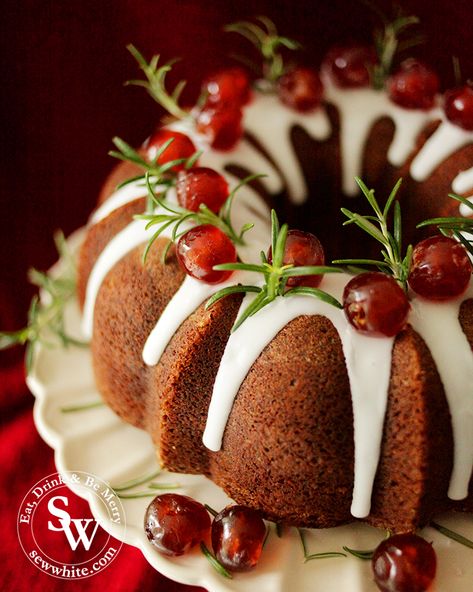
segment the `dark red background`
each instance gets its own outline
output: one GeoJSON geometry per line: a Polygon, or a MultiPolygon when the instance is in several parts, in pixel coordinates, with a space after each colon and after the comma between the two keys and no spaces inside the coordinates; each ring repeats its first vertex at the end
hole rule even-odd
{"type": "MultiPolygon", "coordinates": [[[[21,328],[32,292],[24,277],[29,266],[45,269],[56,259],[51,235],[58,227],[68,233],[85,223],[94,203],[103,177],[113,164],[107,154],[112,136],[119,135],[134,145],[143,141],[163,113],[141,89],[124,87],[122,82],[136,76],[137,68],[124,47],[131,41],[148,56],[159,51],[165,60],[178,56],[183,58],[170,77],[171,84],[184,77],[190,82],[185,98],[192,100],[203,74],[228,62],[227,54],[245,47],[235,36],[222,33],[222,24],[264,13],[274,19],[283,33],[301,41],[306,49],[300,59],[310,64],[318,64],[325,49],[343,39],[368,40],[374,19],[363,3],[351,1],[262,1],[247,2],[132,0],[3,0],[0,21],[1,98],[0,227],[0,329],[21,328]]],[[[0,560],[3,590],[102,590],[188,590],[154,573],[136,549],[124,548],[116,562],[101,574],[83,582],[65,584],[41,574],[23,557],[17,541],[14,521],[20,500],[34,482],[54,471],[52,451],[38,437],[31,416],[32,399],[24,385],[21,352],[9,352],[0,358],[0,408],[2,427],[0,442],[1,489],[0,498],[0,560]]],[[[420,16],[429,41],[416,52],[440,70],[444,88],[453,85],[451,55],[460,56],[464,77],[473,77],[473,9],[471,0],[441,1],[406,0],[403,7],[420,16]]],[[[385,8],[390,4],[381,1],[377,3],[385,8]]]]}

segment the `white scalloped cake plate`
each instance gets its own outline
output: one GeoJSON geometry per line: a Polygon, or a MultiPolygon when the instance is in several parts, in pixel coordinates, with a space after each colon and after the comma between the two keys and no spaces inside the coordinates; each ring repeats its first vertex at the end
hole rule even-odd
{"type": "MultiPolygon", "coordinates": [[[[39,346],[36,352],[33,368],[27,380],[29,387],[35,396],[34,419],[40,435],[54,450],[58,472],[85,471],[96,475],[113,486],[152,472],[158,468],[155,452],[148,434],[123,422],[106,406],[70,413],[61,412],[61,407],[79,406],[99,399],[93,376],[90,353],[87,348],[49,349],[39,346]]],[[[260,562],[253,572],[235,575],[232,580],[225,579],[214,570],[198,549],[180,558],[169,558],[159,554],[148,542],[143,527],[144,512],[151,498],[123,499],[126,516],[126,533],[117,532],[103,507],[98,507],[91,493],[89,501],[94,516],[110,534],[123,538],[124,542],[139,548],[152,566],[167,577],[182,583],[201,586],[212,592],[282,592],[292,589],[299,592],[375,592],[377,588],[372,580],[370,563],[351,556],[316,560],[305,563],[301,542],[296,529],[286,529],[280,539],[271,528],[260,562]]],[[[421,532],[427,540],[432,541],[438,558],[438,567],[434,590],[438,592],[470,592],[473,588],[473,551],[447,538],[430,527],[421,532]]],[[[356,549],[372,549],[381,541],[385,533],[381,531],[359,523],[331,529],[305,531],[309,553],[341,551],[343,545],[356,549]]],[[[223,508],[231,500],[216,486],[203,476],[173,474],[163,471],[154,482],[179,484],[178,492],[188,495],[217,509],[223,508]]],[[[450,514],[438,517],[438,522],[473,540],[473,519],[472,515],[450,514]]],[[[80,313],[76,302],[69,302],[66,311],[66,323],[70,333],[80,336],[80,313]]],[[[82,234],[78,232],[72,239],[72,246],[77,246],[82,234]]]]}

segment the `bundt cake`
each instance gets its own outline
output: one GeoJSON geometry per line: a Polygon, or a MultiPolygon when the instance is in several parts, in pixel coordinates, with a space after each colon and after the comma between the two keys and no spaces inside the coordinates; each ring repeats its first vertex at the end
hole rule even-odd
{"type": "MultiPolygon", "coordinates": [[[[279,295],[250,315],[248,311],[265,279],[250,270],[221,270],[206,281],[184,271],[179,262],[182,232],[223,222],[246,233],[233,235],[238,261],[258,267],[274,240],[270,206],[291,226],[314,232],[323,243],[328,261],[342,256],[361,257],[374,252],[354,223],[346,233],[340,207],[361,212],[365,204],[354,178],[361,176],[381,200],[402,177],[399,195],[407,240],[418,240],[416,223],[435,216],[458,216],[458,203],[447,196],[450,190],[466,196],[473,187],[473,124],[454,121],[425,68],[417,63],[404,64],[404,89],[392,75],[385,91],[370,87],[369,50],[336,48],[325,60],[320,74],[301,68],[269,75],[250,92],[241,69],[231,69],[207,78],[205,99],[189,112],[172,103],[169,109],[177,120],[156,131],[137,152],[117,139],[121,162],[106,181],[80,253],[78,289],[85,334],[90,338],[97,386],[109,406],[126,421],[150,432],[162,465],[172,471],[207,475],[239,503],[260,509],[269,520],[301,526],[328,527],[359,519],[396,531],[412,531],[446,508],[473,512],[473,287],[469,270],[467,290],[446,300],[428,300],[409,289],[408,321],[395,335],[376,337],[355,329],[333,299],[340,301],[353,272],[327,273],[313,284],[326,298],[296,293],[290,299],[279,295]],[[239,187],[225,220],[204,206],[197,210],[182,202],[181,193],[190,189],[196,150],[199,168],[215,170],[227,180],[231,190],[247,174],[265,174],[239,187]],[[411,104],[412,72],[421,73],[420,103],[411,104]],[[232,287],[227,296],[206,307],[207,300],[218,291],[232,287]],[[235,331],[235,322],[245,310],[248,316],[235,331]],[[242,284],[253,288],[242,295],[242,284]]],[[[149,64],[131,47],[147,77],[152,95],[165,76],[154,58],[149,64]]]]}

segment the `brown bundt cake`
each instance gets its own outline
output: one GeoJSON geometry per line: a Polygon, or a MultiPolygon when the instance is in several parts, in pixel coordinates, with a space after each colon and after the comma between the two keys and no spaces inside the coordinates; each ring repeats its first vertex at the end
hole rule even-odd
{"type": "MultiPolygon", "coordinates": [[[[116,185],[143,171],[129,162],[119,165],[106,182],[80,254],[79,297],[84,313],[84,330],[92,339],[93,364],[98,388],[111,408],[126,421],[150,432],[162,465],[172,471],[206,474],[238,502],[258,508],[271,520],[302,526],[328,527],[358,519],[396,531],[411,531],[445,509],[473,510],[473,397],[473,288],[446,302],[427,301],[411,293],[408,324],[393,337],[370,337],[353,330],[342,309],[304,295],[276,298],[231,333],[236,318],[255,295],[234,293],[206,308],[207,298],[223,287],[256,281],[240,270],[220,283],[209,284],[185,274],[178,262],[174,244],[162,261],[173,227],[154,240],[143,265],[143,252],[155,229],[135,215],[146,212],[148,190],[141,179],[116,189],[116,185]]],[[[324,100],[306,109],[281,94],[256,91],[242,109],[245,134],[221,151],[217,134],[208,138],[201,116],[208,106],[157,132],[138,153],[150,159],[170,134],[177,143],[190,139],[193,149],[202,150],[198,165],[220,171],[234,187],[241,175],[263,173],[267,176],[239,189],[232,210],[233,228],[254,222],[237,251],[240,260],[258,265],[271,242],[270,205],[291,225],[316,233],[330,258],[367,255],[368,243],[359,240],[360,232],[342,231],[340,208],[363,209],[354,177],[360,176],[383,197],[401,176],[404,180],[399,196],[408,240],[415,240],[415,224],[431,216],[458,215],[458,203],[446,197],[451,190],[466,196],[473,186],[473,132],[447,120],[437,95],[428,108],[407,108],[393,102],[386,92],[365,86],[341,85],[326,67],[322,72],[324,100]]],[[[340,300],[350,275],[325,274],[319,288],[340,300]]],[[[167,203],[176,203],[176,188],[172,182],[154,189],[165,192],[167,203]]]]}

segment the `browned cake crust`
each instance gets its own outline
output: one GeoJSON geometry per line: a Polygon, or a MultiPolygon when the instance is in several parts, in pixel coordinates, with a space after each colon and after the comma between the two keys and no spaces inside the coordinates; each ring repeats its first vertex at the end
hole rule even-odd
{"type": "MultiPolygon", "coordinates": [[[[171,248],[165,266],[160,259],[167,239],[158,239],[151,249],[145,266],[142,261],[143,246],[132,251],[115,266],[101,286],[95,307],[92,353],[97,385],[110,407],[125,420],[150,432],[163,466],[173,471],[207,474],[237,502],[260,508],[268,518],[302,526],[328,527],[352,521],[350,509],[353,480],[353,413],[348,378],[339,336],[329,320],[321,316],[299,317],[286,326],[259,356],[240,388],[225,431],[222,451],[212,454],[201,443],[216,372],[241,301],[241,296],[228,297],[207,311],[201,305],[178,329],[156,367],[148,368],[142,361],[142,348],[156,321],[184,278],[171,248]]],[[[473,482],[468,499],[456,504],[447,499],[447,488],[452,466],[453,444],[450,416],[442,384],[428,348],[418,334],[409,327],[395,339],[388,403],[381,454],[368,522],[397,532],[413,530],[429,521],[434,514],[453,507],[473,511],[473,482]]],[[[403,207],[409,221],[453,211],[454,202],[445,197],[453,177],[473,159],[473,146],[466,147],[442,164],[422,187],[407,177],[408,163],[402,172],[386,164],[385,155],[393,134],[393,124],[385,118],[376,123],[370,135],[363,174],[369,185],[381,176],[387,188],[405,171],[403,207]]],[[[340,163],[337,133],[326,142],[314,142],[299,128],[291,134],[300,154],[312,153],[301,161],[311,187],[317,187],[318,197],[301,208],[283,210],[281,215],[295,226],[299,220],[314,216],[313,204],[327,204],[318,210],[317,226],[328,228],[335,257],[335,243],[356,251],[358,239],[350,238],[339,241],[332,229],[338,226],[340,202],[323,200],[323,194],[340,195],[340,163]]],[[[127,204],[90,229],[80,255],[79,294],[82,304],[89,274],[102,248],[144,208],[144,198],[127,204]]],[[[473,300],[461,307],[460,322],[469,341],[473,347],[473,300]]],[[[111,193],[116,184],[137,171],[121,164],[107,181],[101,199],[111,193]]],[[[338,129],[337,113],[328,107],[334,129],[338,129]]],[[[421,146],[435,125],[418,140],[421,146]]]]}

